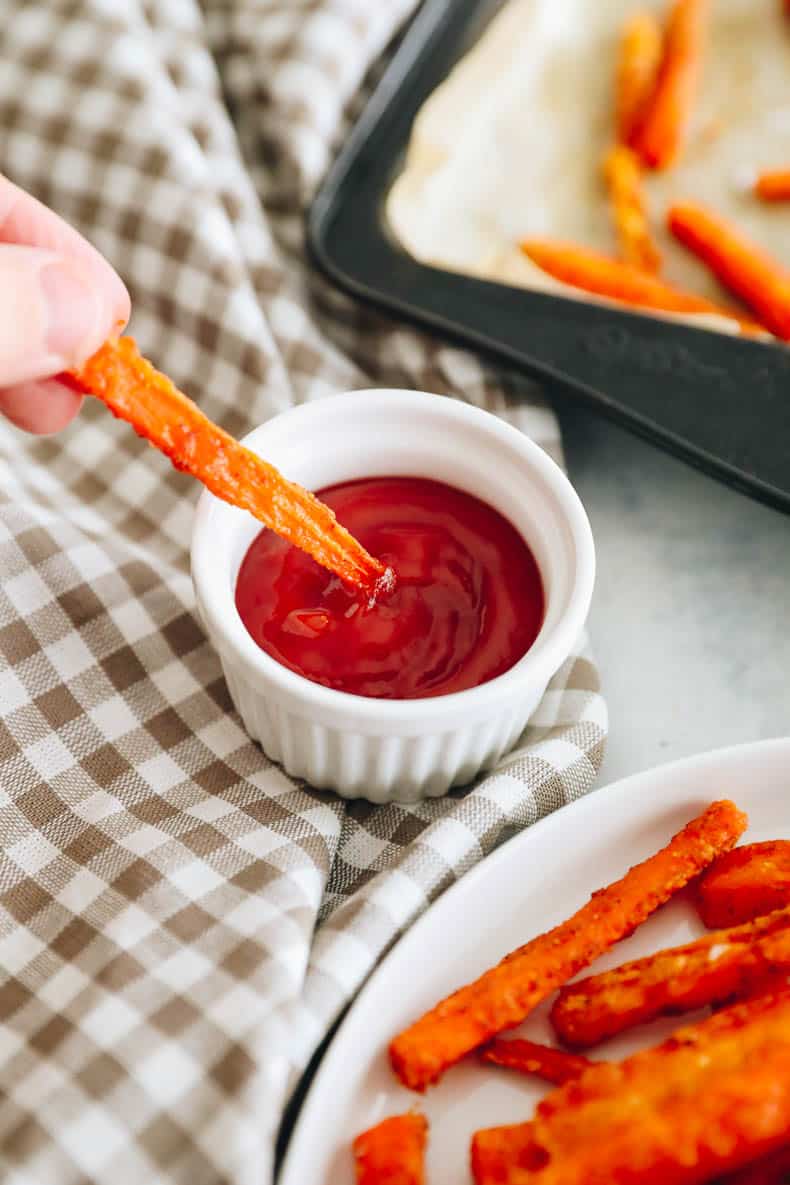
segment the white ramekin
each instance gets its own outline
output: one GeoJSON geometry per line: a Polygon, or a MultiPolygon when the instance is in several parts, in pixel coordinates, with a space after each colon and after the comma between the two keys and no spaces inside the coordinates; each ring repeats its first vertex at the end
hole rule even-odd
{"type": "Polygon", "coordinates": [[[251,432],[243,442],[297,482],[313,490],[354,478],[392,475],[429,477],[456,486],[488,502],[512,522],[532,549],[541,570],[546,598],[546,619],[532,648],[510,671],[479,687],[441,697],[413,700],[381,700],[354,696],[315,684],[283,667],[254,643],[236,611],[234,593],[239,567],[248,547],[261,528],[254,518],[204,492],[197,507],[192,544],[192,572],[198,606],[209,637],[219,654],[230,692],[248,733],[291,775],[348,797],[364,797],[375,802],[410,801],[441,794],[493,764],[517,741],[551,677],[571,652],[588,614],[594,579],[594,547],[587,515],[566,476],[538,445],[496,417],[452,399],[408,390],[375,389],[338,395],[290,410],[251,432]]]}

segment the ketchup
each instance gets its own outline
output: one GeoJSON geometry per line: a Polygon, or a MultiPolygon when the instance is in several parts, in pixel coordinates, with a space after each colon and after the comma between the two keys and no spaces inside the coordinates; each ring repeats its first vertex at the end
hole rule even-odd
{"type": "Polygon", "coordinates": [[[502,515],[474,496],[433,480],[405,477],[361,479],[328,487],[318,494],[362,545],[396,573],[395,587],[370,605],[303,553],[266,528],[253,541],[240,567],[235,600],[241,618],[256,644],[287,668],[324,686],[367,697],[406,699],[432,697],[476,687],[507,671],[527,652],[540,630],[544,614],[544,594],[537,563],[523,539],[502,515]]]}

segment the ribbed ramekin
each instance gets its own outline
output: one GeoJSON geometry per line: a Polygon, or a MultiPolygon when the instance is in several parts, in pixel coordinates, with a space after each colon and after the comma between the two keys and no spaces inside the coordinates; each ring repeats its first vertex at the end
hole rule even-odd
{"type": "Polygon", "coordinates": [[[316,489],[355,478],[382,476],[422,476],[445,482],[485,500],[509,519],[531,547],[541,571],[546,599],[546,618],[533,647],[510,671],[476,688],[436,698],[412,700],[381,700],[356,696],[323,687],[288,670],[260,649],[248,633],[235,607],[235,587],[240,563],[261,525],[248,514],[203,493],[197,509],[192,544],[192,573],[199,610],[209,637],[219,655],[231,695],[249,735],[291,775],[350,798],[363,797],[379,803],[437,796],[494,764],[518,739],[552,676],[568,656],[583,627],[589,608],[594,580],[594,544],[585,511],[565,475],[535,443],[494,416],[451,399],[412,391],[378,389],[341,394],[290,410],[251,432],[243,442],[300,484],[316,489]]]}

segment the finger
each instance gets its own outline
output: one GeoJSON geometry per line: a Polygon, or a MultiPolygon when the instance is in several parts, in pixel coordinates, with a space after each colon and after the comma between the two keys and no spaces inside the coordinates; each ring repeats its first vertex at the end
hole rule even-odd
{"type": "Polygon", "coordinates": [[[0,412],[18,427],[32,433],[43,435],[59,432],[77,415],[82,402],[82,397],[56,380],[43,380],[36,382],[23,383],[0,391],[0,412]]]}
{"type": "Polygon", "coordinates": [[[35,379],[51,377],[66,369],[82,364],[117,328],[116,311],[106,292],[98,288],[92,275],[80,261],[37,248],[0,244],[0,388],[35,379]]]}
{"type": "Polygon", "coordinates": [[[130,313],[130,299],[123,282],[105,259],[75,230],[45,206],[0,174],[0,243],[16,244],[47,249],[71,257],[85,265],[86,274],[90,275],[112,309],[119,328],[127,323],[130,313]]]}

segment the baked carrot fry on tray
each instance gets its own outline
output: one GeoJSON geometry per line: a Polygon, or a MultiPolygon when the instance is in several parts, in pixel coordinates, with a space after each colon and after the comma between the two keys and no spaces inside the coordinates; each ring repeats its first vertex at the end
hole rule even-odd
{"type": "Polygon", "coordinates": [[[628,144],[632,135],[641,122],[654,91],[662,56],[662,31],[656,17],[650,12],[642,11],[633,14],[625,24],[620,45],[616,76],[616,128],[619,141],[623,144],[628,144]]]}
{"type": "Polygon", "coordinates": [[[477,1185],[602,1185],[612,1182],[651,1185],[700,1185],[768,1153],[790,1141],[790,990],[739,1003],[696,1024],[683,1027],[661,1044],[620,1062],[592,1067],[579,1079],[554,1090],[538,1104],[533,1119],[525,1124],[475,1133],[471,1157],[477,1185]]]}
{"type": "Polygon", "coordinates": [[[278,471],[209,420],[172,382],[141,355],[131,337],[107,341],[80,369],[65,376],[70,385],[103,401],[113,414],[131,424],[135,431],[167,456],[175,467],[193,475],[218,497],[250,512],[253,516],[345,581],[371,595],[390,585],[393,576],[338,523],[333,512],[305,489],[285,479],[278,471]]]}
{"type": "Polygon", "coordinates": [[[684,1012],[754,992],[762,986],[774,984],[780,972],[790,973],[790,909],[783,909],[749,924],[714,932],[695,941],[650,955],[563,987],[551,1011],[551,1021],[561,1041],[575,1049],[586,1049],[624,1030],[659,1017],[684,1012]]]}
{"type": "Polygon", "coordinates": [[[630,149],[622,145],[615,145],[607,154],[604,160],[604,174],[619,246],[620,257],[624,262],[644,271],[654,273],[658,271],[661,263],[661,256],[651,234],[642,179],[642,171],[638,159],[630,149]]]}
{"type": "Polygon", "coordinates": [[[739,313],[669,285],[639,268],[623,263],[569,242],[527,239],[520,243],[520,250],[539,267],[554,278],[570,286],[635,308],[678,313],[714,315],[738,324],[744,333],[758,334],[763,332],[762,327],[739,313]]]}
{"type": "Polygon", "coordinates": [[[761,249],[743,237],[737,228],[704,207],[690,203],[679,203],[670,208],[667,223],[674,236],[708,266],[721,283],[746,303],[766,328],[782,340],[790,340],[790,272],[761,249]]]}
{"type": "Polygon", "coordinates": [[[790,1143],[773,1152],[718,1180],[717,1185],[786,1185],[790,1180],[790,1143]]]}
{"type": "Polygon", "coordinates": [[[641,123],[629,142],[648,167],[665,169],[678,157],[685,138],[697,89],[706,35],[709,0],[674,0],[668,19],[663,58],[654,92],[641,123]]]}
{"type": "Polygon", "coordinates": [[[414,1113],[408,1113],[388,1118],[356,1137],[353,1144],[357,1185],[424,1185],[424,1156],[427,1139],[428,1123],[424,1116],[414,1113]]]}
{"type": "Polygon", "coordinates": [[[528,1075],[533,1075],[558,1086],[578,1077],[594,1063],[585,1057],[524,1039],[497,1040],[483,1049],[481,1056],[482,1061],[528,1075]]]}
{"type": "Polygon", "coordinates": [[[519,1024],[540,1002],[633,930],[723,852],[729,850],[746,827],[747,818],[733,803],[726,800],[712,803],[699,817],[691,821],[657,853],[629,870],[621,879],[600,890],[569,919],[510,954],[474,982],[459,989],[392,1040],[389,1054],[395,1074],[408,1087],[420,1092],[438,1079],[449,1067],[505,1029],[519,1024]]]}
{"type": "Polygon", "coordinates": [[[754,185],[754,193],[762,200],[766,202],[773,202],[790,200],[790,168],[787,169],[764,171],[758,177],[754,185]]]}
{"type": "Polygon", "coordinates": [[[714,862],[697,884],[697,904],[703,923],[709,927],[729,926],[748,921],[790,904],[790,840],[778,840],[753,843],[736,848],[730,853],[714,862]]]}

